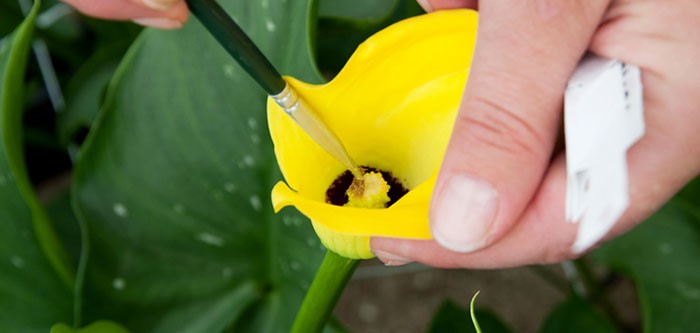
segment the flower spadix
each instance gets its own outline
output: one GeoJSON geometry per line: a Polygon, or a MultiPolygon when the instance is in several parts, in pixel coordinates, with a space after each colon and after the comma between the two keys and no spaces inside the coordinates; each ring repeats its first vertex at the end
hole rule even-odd
{"type": "Polygon", "coordinates": [[[272,100],[268,100],[268,122],[277,160],[286,182],[279,182],[271,192],[275,212],[290,204],[309,217],[317,234],[328,249],[348,258],[372,258],[368,238],[375,236],[420,239],[430,239],[428,210],[436,176],[450,136],[467,77],[476,35],[477,13],[469,10],[437,11],[402,21],[379,32],[360,45],[343,69],[332,81],[324,85],[311,85],[289,77],[285,78],[344,144],[348,152],[359,165],[391,173],[409,192],[388,208],[368,208],[334,205],[326,202],[326,190],[347,169],[308,137],[272,100]]]}

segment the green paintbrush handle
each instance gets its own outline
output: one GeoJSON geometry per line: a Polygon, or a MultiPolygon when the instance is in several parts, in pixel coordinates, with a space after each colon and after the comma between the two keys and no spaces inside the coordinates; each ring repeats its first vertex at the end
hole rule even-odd
{"type": "Polygon", "coordinates": [[[286,84],[280,74],[246,34],[215,0],[185,0],[190,10],[216,39],[259,84],[269,95],[276,95],[282,92],[286,84]]]}
{"type": "Polygon", "coordinates": [[[217,40],[260,85],[297,123],[316,143],[346,166],[356,177],[362,177],[362,171],[348,154],[342,143],[318,116],[286,83],[279,73],[250,39],[215,0],[185,0],[191,11],[217,40]]]}

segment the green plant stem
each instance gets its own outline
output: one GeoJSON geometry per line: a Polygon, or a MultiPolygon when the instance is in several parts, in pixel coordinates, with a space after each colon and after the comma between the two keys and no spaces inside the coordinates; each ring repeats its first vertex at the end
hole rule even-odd
{"type": "Polygon", "coordinates": [[[573,261],[574,266],[578,272],[589,293],[588,298],[595,304],[596,304],[607,314],[608,318],[618,326],[624,329],[626,325],[610,300],[607,296],[605,289],[599,282],[589,265],[584,257],[573,261]]]}
{"type": "Polygon", "coordinates": [[[480,292],[481,291],[477,291],[472,298],[470,302],[470,316],[475,329],[476,333],[482,333],[482,331],[479,324],[475,314],[474,307],[475,309],[475,303],[476,299],[480,292]]]}
{"type": "Polygon", "coordinates": [[[359,263],[359,260],[349,259],[341,256],[331,251],[327,251],[323,261],[303,301],[291,330],[292,333],[308,333],[321,332],[325,325],[345,287],[359,263]]]}

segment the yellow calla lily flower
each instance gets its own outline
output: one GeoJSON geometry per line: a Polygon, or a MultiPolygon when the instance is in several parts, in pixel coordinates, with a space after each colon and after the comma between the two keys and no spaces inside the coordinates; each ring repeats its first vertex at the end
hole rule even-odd
{"type": "Polygon", "coordinates": [[[328,249],[348,258],[372,258],[368,237],[376,236],[420,239],[430,239],[428,209],[437,174],[449,139],[468,74],[477,29],[477,13],[468,9],[436,12],[404,20],[379,32],[360,45],[341,72],[328,84],[314,86],[287,76],[287,81],[340,139],[353,159],[360,165],[391,173],[409,192],[388,208],[360,208],[339,206],[326,203],[326,190],[345,171],[345,167],[311,140],[270,97],[267,104],[269,127],[278,163],[287,183],[279,182],[272,191],[272,202],[276,212],[290,204],[310,218],[317,234],[328,249]]]}

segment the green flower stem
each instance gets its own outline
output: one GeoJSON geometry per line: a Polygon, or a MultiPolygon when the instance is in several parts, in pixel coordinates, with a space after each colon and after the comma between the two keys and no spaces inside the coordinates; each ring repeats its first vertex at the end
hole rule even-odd
{"type": "Polygon", "coordinates": [[[324,327],[345,287],[359,263],[359,260],[349,259],[341,256],[331,251],[327,251],[324,259],[304,299],[291,330],[292,333],[308,333],[321,332],[324,327]]]}

